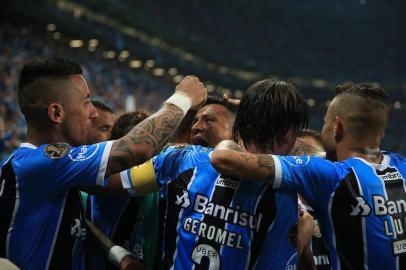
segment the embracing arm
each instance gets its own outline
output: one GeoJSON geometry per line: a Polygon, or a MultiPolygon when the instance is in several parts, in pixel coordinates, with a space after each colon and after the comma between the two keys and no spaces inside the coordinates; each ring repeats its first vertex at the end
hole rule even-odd
{"type": "Polygon", "coordinates": [[[212,164],[220,173],[240,178],[245,178],[256,179],[268,182],[272,184],[274,180],[275,172],[275,166],[273,156],[266,154],[254,154],[246,152],[242,152],[242,150],[234,141],[223,141],[217,145],[212,154],[211,159],[212,164]]]}
{"type": "Polygon", "coordinates": [[[199,80],[195,77],[191,76],[186,76],[179,84],[176,88],[175,94],[164,103],[160,110],[143,121],[133,128],[130,132],[120,139],[114,141],[110,153],[106,170],[106,176],[125,170],[135,165],[141,164],[150,158],[156,153],[165,145],[172,134],[178,126],[189,108],[195,108],[204,103],[207,97],[207,91],[199,80]]]}

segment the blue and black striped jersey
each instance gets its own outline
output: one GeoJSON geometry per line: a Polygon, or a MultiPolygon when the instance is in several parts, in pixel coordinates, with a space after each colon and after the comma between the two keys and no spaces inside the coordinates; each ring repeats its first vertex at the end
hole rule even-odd
{"type": "MultiPolygon", "coordinates": [[[[163,222],[162,269],[294,269],[296,262],[296,250],[288,239],[289,230],[297,223],[297,198],[296,193],[287,191],[274,191],[269,185],[252,181],[235,179],[219,174],[212,166],[210,162],[211,149],[198,146],[190,146],[182,149],[170,148],[153,159],[151,168],[161,189],[161,194],[166,203],[163,222]]],[[[137,170],[127,171],[127,177],[132,179],[137,194],[137,170]]]]}
{"type": "Polygon", "coordinates": [[[44,145],[39,147],[26,143],[22,144],[12,155],[9,159],[3,162],[0,171],[0,257],[7,257],[22,269],[26,270],[51,269],[80,269],[83,252],[83,241],[86,237],[86,232],[84,224],[84,215],[78,188],[84,186],[104,185],[104,178],[111,142],[74,148],[64,143],[44,145]]]}
{"type": "Polygon", "coordinates": [[[321,225],[323,236],[326,240],[333,269],[406,269],[406,162],[405,158],[395,154],[385,153],[381,164],[371,164],[360,158],[354,158],[338,163],[334,163],[315,157],[288,157],[274,156],[276,174],[274,187],[294,190],[300,193],[313,208],[321,225]]]}

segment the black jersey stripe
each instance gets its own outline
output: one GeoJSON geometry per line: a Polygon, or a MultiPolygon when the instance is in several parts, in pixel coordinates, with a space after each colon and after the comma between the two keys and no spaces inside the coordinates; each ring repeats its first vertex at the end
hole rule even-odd
{"type": "Polygon", "coordinates": [[[255,213],[258,217],[262,213],[262,219],[258,230],[253,230],[253,236],[250,251],[251,257],[250,255],[249,269],[252,269],[256,262],[259,256],[266,238],[267,231],[275,219],[277,214],[277,210],[275,198],[275,193],[271,186],[264,186],[265,190],[259,200],[255,213]]]}
{"type": "MultiPolygon", "coordinates": [[[[406,196],[406,193],[404,184],[404,180],[401,178],[396,178],[383,181],[385,190],[387,195],[387,200],[392,201],[405,200],[406,196]]],[[[394,241],[399,241],[406,240],[406,214],[404,211],[400,211],[394,214],[390,214],[391,218],[394,223],[394,230],[396,233],[396,240],[394,241]]],[[[382,171],[376,170],[377,175],[380,176],[390,173],[396,173],[400,174],[397,169],[392,167],[389,167],[382,171]]],[[[399,269],[406,269],[406,254],[404,253],[399,255],[399,269]]]]}
{"type": "MultiPolygon", "coordinates": [[[[134,229],[136,221],[136,217],[138,216],[138,206],[136,198],[132,198],[127,201],[124,209],[121,214],[118,218],[118,223],[111,236],[112,241],[116,244],[124,247],[131,251],[131,247],[129,246],[130,242],[126,243],[126,239],[128,242],[134,229]]],[[[118,267],[111,263],[106,260],[106,270],[114,270],[118,267]]]]}
{"type": "Polygon", "coordinates": [[[6,257],[6,250],[8,230],[11,222],[15,206],[17,199],[17,194],[16,183],[17,185],[16,176],[14,170],[12,166],[12,157],[4,165],[1,169],[0,176],[0,257],[6,257]]]}
{"type": "Polygon", "coordinates": [[[362,217],[361,215],[357,215],[351,216],[352,206],[356,206],[358,203],[355,197],[359,197],[361,194],[355,173],[353,171],[347,175],[336,190],[333,199],[331,207],[331,216],[334,228],[337,252],[341,266],[341,269],[364,269],[364,249],[363,240],[362,217]]]}
{"type": "Polygon", "coordinates": [[[194,170],[190,169],[185,171],[181,174],[173,181],[168,184],[167,188],[166,211],[164,221],[164,232],[163,239],[165,248],[163,256],[162,269],[170,269],[173,264],[173,257],[176,250],[177,229],[179,222],[179,214],[182,210],[181,206],[176,205],[176,195],[181,194],[183,190],[187,190],[187,188],[194,174],[194,170]]]}
{"type": "Polygon", "coordinates": [[[59,228],[59,230],[55,232],[57,236],[53,251],[51,250],[52,255],[51,260],[49,265],[49,269],[58,269],[65,270],[72,269],[72,253],[75,242],[77,239],[74,234],[81,234],[83,230],[85,230],[84,214],[84,210],[83,208],[79,190],[77,189],[72,189],[68,191],[64,209],[60,209],[63,213],[62,219],[59,228]],[[72,231],[72,227],[73,229],[79,220],[80,226],[76,227],[76,230],[72,231]]]}
{"type": "MultiPolygon", "coordinates": [[[[211,203],[223,206],[226,208],[231,207],[231,203],[236,192],[239,188],[232,188],[227,186],[215,185],[213,189],[211,198],[208,199],[211,203]]],[[[224,230],[226,226],[226,221],[218,218],[211,215],[205,215],[202,221],[209,229],[210,225],[213,228],[224,230]]],[[[221,244],[207,238],[200,236],[197,242],[196,247],[202,244],[206,244],[210,246],[220,255],[221,244]]],[[[208,257],[203,257],[199,264],[195,264],[195,270],[208,270],[209,268],[210,262],[208,257]]],[[[216,181],[216,183],[218,179],[229,180],[234,182],[238,182],[238,179],[232,179],[228,177],[224,176],[219,176],[216,181]]]]}

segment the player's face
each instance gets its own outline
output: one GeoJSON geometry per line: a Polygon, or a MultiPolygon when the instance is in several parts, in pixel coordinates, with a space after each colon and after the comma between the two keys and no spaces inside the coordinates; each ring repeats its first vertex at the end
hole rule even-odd
{"type": "Polygon", "coordinates": [[[69,144],[76,146],[86,144],[87,140],[89,136],[89,132],[92,127],[92,120],[98,117],[96,109],[90,100],[90,95],[88,86],[85,79],[80,75],[74,75],[70,77],[71,83],[71,87],[67,90],[69,92],[64,105],[65,117],[62,126],[62,131],[69,144]]]}
{"type": "Polygon", "coordinates": [[[92,127],[89,133],[89,137],[88,144],[92,144],[100,142],[109,140],[111,136],[112,127],[114,123],[114,117],[113,113],[96,108],[98,113],[98,117],[92,120],[92,127]]]}
{"type": "Polygon", "coordinates": [[[229,118],[228,119],[230,112],[224,106],[216,104],[213,104],[202,107],[197,113],[194,120],[191,132],[191,144],[200,145],[208,147],[215,147],[220,141],[230,139],[232,138],[231,129],[232,127],[229,118]]]}

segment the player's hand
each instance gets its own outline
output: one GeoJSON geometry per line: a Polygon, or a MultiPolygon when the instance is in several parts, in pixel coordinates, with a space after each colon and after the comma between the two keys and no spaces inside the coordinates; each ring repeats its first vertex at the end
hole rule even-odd
{"type": "Polygon", "coordinates": [[[238,105],[240,104],[241,100],[237,99],[233,99],[227,96],[229,95],[225,94],[223,96],[223,100],[228,103],[235,105],[239,106],[238,105]]]}
{"type": "Polygon", "coordinates": [[[207,96],[207,91],[204,85],[197,77],[193,76],[186,76],[176,87],[176,92],[179,92],[187,96],[191,99],[192,105],[192,109],[197,109],[206,102],[207,96]]]}
{"type": "Polygon", "coordinates": [[[305,211],[301,211],[299,214],[298,223],[298,248],[303,247],[308,244],[308,242],[312,239],[315,229],[314,219],[309,213],[305,211]]]}
{"type": "Polygon", "coordinates": [[[120,265],[120,270],[143,270],[145,269],[144,265],[137,260],[131,256],[126,256],[121,260],[120,265]]]}

